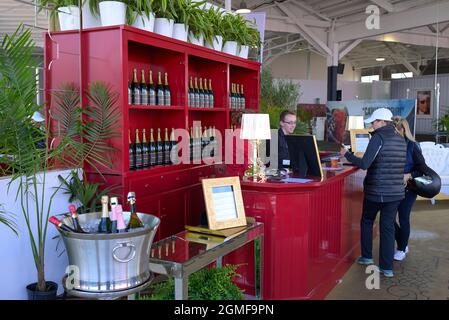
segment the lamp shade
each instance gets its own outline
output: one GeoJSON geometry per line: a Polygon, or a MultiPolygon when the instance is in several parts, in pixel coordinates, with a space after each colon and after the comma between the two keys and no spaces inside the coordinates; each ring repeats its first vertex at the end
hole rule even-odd
{"type": "Polygon", "coordinates": [[[360,129],[364,129],[364,120],[363,116],[349,116],[347,117],[346,130],[360,129]]]}
{"type": "Polygon", "coordinates": [[[268,114],[242,114],[242,120],[240,136],[241,139],[256,140],[260,140],[271,139],[270,125],[269,116],[268,114]]]}

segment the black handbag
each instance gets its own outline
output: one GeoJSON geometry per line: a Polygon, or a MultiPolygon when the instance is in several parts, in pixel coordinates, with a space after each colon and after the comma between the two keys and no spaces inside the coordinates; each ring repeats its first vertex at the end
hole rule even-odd
{"type": "Polygon", "coordinates": [[[417,194],[422,197],[431,199],[432,198],[439,194],[441,187],[441,178],[434,170],[427,166],[423,167],[420,172],[417,176],[415,176],[409,180],[407,186],[411,190],[417,194]]]}

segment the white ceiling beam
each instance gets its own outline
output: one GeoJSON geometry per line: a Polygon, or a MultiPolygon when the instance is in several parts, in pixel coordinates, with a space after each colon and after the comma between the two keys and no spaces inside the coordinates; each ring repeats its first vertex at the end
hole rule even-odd
{"type": "Polygon", "coordinates": [[[359,44],[363,41],[360,39],[356,40],[351,42],[339,52],[339,60],[341,59],[353,49],[359,44]]]}
{"type": "Polygon", "coordinates": [[[335,38],[337,42],[339,42],[367,38],[388,33],[411,29],[436,23],[436,21],[442,22],[449,21],[449,2],[445,2],[439,3],[416,9],[411,9],[407,11],[389,14],[380,16],[380,29],[367,29],[365,25],[365,19],[358,22],[335,28],[335,38]],[[437,13],[439,17],[435,17],[437,13]]]}
{"type": "Polygon", "coordinates": [[[304,10],[310,14],[311,14],[322,19],[322,20],[329,21],[330,23],[331,19],[329,17],[317,11],[307,4],[306,4],[301,1],[295,1],[291,3],[293,4],[304,10]]]}
{"type": "MultiPolygon", "coordinates": [[[[437,40],[435,35],[430,36],[412,32],[398,32],[394,33],[376,36],[368,38],[368,39],[372,40],[392,42],[398,42],[407,44],[418,45],[423,46],[436,47],[437,43],[437,40]]],[[[449,48],[449,37],[444,37],[440,36],[438,40],[438,46],[442,48],[449,48]]]]}
{"type": "Polygon", "coordinates": [[[389,12],[393,12],[395,11],[395,7],[394,6],[390,1],[386,0],[371,0],[371,2],[380,7],[388,11],[389,12]]]}
{"type": "MultiPolygon", "coordinates": [[[[330,26],[330,22],[314,19],[301,18],[301,20],[306,26],[322,28],[329,28],[330,26]]],[[[294,24],[295,23],[291,22],[289,17],[283,16],[271,15],[267,15],[266,17],[267,21],[269,19],[274,20],[278,20],[284,23],[294,24]]]]}
{"type": "Polygon", "coordinates": [[[396,48],[394,48],[392,44],[388,43],[384,43],[387,48],[393,53],[393,57],[398,60],[411,72],[413,72],[414,76],[416,76],[420,74],[420,73],[416,68],[412,66],[410,62],[406,60],[396,48]]]}
{"type": "Polygon", "coordinates": [[[312,45],[319,51],[332,56],[332,50],[328,48],[326,44],[318,37],[306,26],[296,17],[292,15],[288,8],[282,3],[276,2],[277,7],[285,14],[291,19],[291,21],[295,23],[300,31],[301,35],[312,45]]]}
{"type": "Polygon", "coordinates": [[[290,41],[280,44],[274,46],[266,47],[265,46],[264,51],[272,50],[284,47],[289,45],[298,43],[299,42],[304,40],[302,39],[295,39],[297,40],[290,41]]]}

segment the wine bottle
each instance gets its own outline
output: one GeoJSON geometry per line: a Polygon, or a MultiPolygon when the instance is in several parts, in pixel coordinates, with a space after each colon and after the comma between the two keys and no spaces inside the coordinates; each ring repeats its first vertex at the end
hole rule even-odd
{"type": "Polygon", "coordinates": [[[232,84],[230,99],[231,103],[231,109],[234,110],[235,110],[235,84],[232,84]]]}
{"type": "Polygon", "coordinates": [[[132,143],[131,137],[131,133],[129,129],[128,131],[129,135],[129,169],[131,170],[135,170],[136,168],[136,164],[135,149],[135,145],[136,144],[132,143]]]}
{"type": "Polygon", "coordinates": [[[196,157],[194,158],[198,161],[199,160],[201,160],[201,127],[197,127],[199,126],[195,127],[194,140],[194,153],[196,157]]]}
{"type": "Polygon", "coordinates": [[[204,84],[203,88],[204,98],[204,108],[209,108],[209,92],[207,88],[207,80],[208,79],[204,78],[204,84]]]}
{"type": "Polygon", "coordinates": [[[170,145],[171,163],[173,164],[177,164],[178,158],[178,153],[177,142],[175,138],[175,130],[173,127],[170,136],[170,145]]]}
{"type": "Polygon", "coordinates": [[[193,161],[193,127],[190,127],[190,130],[189,145],[190,161],[193,161]]]}
{"type": "Polygon", "coordinates": [[[143,168],[143,154],[142,145],[139,138],[139,133],[137,128],[135,131],[135,149],[136,165],[136,169],[140,169],[143,168]]]}
{"type": "Polygon", "coordinates": [[[214,108],[214,93],[212,88],[211,79],[209,79],[209,93],[210,91],[209,100],[210,100],[209,103],[210,108],[214,108]]]}
{"type": "Polygon", "coordinates": [[[57,218],[54,216],[53,216],[49,218],[49,222],[55,225],[58,229],[58,230],[62,230],[68,232],[76,232],[74,229],[63,223],[57,218]]]}
{"type": "Polygon", "coordinates": [[[242,103],[241,101],[242,107],[243,111],[246,107],[246,99],[244,95],[243,83],[241,86],[241,95],[242,103]]]}
{"type": "Polygon", "coordinates": [[[164,146],[161,139],[160,128],[158,128],[157,131],[157,141],[156,145],[157,151],[157,165],[163,165],[164,163],[164,146]]]}
{"type": "Polygon", "coordinates": [[[148,168],[150,165],[150,164],[149,145],[147,144],[146,135],[146,131],[144,128],[142,131],[142,141],[141,146],[142,144],[143,160],[143,166],[144,168],[148,168]]]}
{"type": "Polygon", "coordinates": [[[155,141],[153,135],[153,128],[151,128],[150,131],[150,141],[149,145],[150,165],[152,167],[156,165],[157,165],[157,149],[155,141]]]}
{"type": "Polygon", "coordinates": [[[190,80],[188,94],[188,107],[190,107],[190,108],[195,106],[195,95],[193,85],[193,80],[191,75],[190,80]]]}
{"type": "Polygon", "coordinates": [[[148,99],[148,94],[147,85],[145,81],[145,72],[143,68],[141,71],[141,73],[140,92],[141,96],[140,100],[142,105],[147,105],[149,104],[148,99]]]}
{"type": "Polygon", "coordinates": [[[215,134],[216,134],[215,130],[215,126],[213,126],[211,132],[212,132],[211,135],[211,144],[212,148],[211,153],[211,157],[214,157],[215,155],[215,149],[217,145],[217,142],[215,134]]]}
{"type": "Polygon", "coordinates": [[[98,233],[111,233],[111,221],[109,215],[108,204],[109,196],[105,195],[101,197],[102,209],[102,214],[98,228],[98,233]]]}
{"type": "Polygon", "coordinates": [[[143,227],[143,224],[137,214],[136,207],[135,202],[136,204],[135,193],[133,192],[128,192],[127,199],[130,204],[130,218],[126,230],[142,227],[143,227]]]}
{"type": "Polygon", "coordinates": [[[126,223],[125,225],[123,214],[123,210],[121,205],[117,205],[115,208],[115,212],[117,220],[117,233],[123,233],[127,232],[126,227],[126,223]]]}
{"type": "Polygon", "coordinates": [[[161,76],[161,72],[158,72],[158,78],[157,95],[157,105],[160,106],[164,106],[165,104],[164,92],[164,88],[162,84],[161,76]]]}
{"type": "Polygon", "coordinates": [[[205,106],[205,96],[202,85],[202,78],[199,78],[199,106],[200,108],[204,108],[205,106]]]}
{"type": "Polygon", "coordinates": [[[110,215],[111,225],[111,233],[117,233],[117,213],[118,199],[117,197],[111,197],[110,199],[111,211],[110,215]]]}
{"type": "Polygon", "coordinates": [[[82,228],[80,223],[79,220],[76,206],[72,204],[70,205],[69,206],[69,211],[71,215],[72,218],[73,228],[77,233],[86,233],[82,228]]]}
{"type": "Polygon", "coordinates": [[[156,92],[155,87],[153,81],[152,70],[150,70],[149,73],[149,83],[147,91],[148,91],[148,99],[149,105],[154,106],[156,105],[156,92]]]}
{"type": "Polygon", "coordinates": [[[133,73],[133,84],[132,82],[133,90],[133,104],[136,105],[141,105],[141,101],[140,99],[141,97],[140,86],[137,79],[137,70],[138,69],[134,68],[133,73]]]}
{"type": "Polygon", "coordinates": [[[236,109],[239,110],[241,109],[241,98],[239,90],[240,92],[240,85],[238,84],[236,84],[236,91],[235,95],[236,99],[235,101],[236,105],[236,109]]]}
{"type": "MultiPolygon", "coordinates": [[[[205,125],[204,130],[204,131],[201,136],[201,155],[205,154],[203,153],[204,149],[207,145],[208,140],[207,135],[207,128],[205,125]]],[[[201,128],[200,129],[201,131],[201,128]]]]}
{"type": "Polygon", "coordinates": [[[170,145],[170,141],[168,138],[168,128],[165,128],[165,134],[163,144],[164,142],[164,164],[168,165],[171,164],[170,155],[170,150],[171,152],[170,145]]]}
{"type": "Polygon", "coordinates": [[[197,79],[195,76],[195,85],[194,89],[195,103],[194,107],[199,108],[200,104],[200,93],[198,88],[197,79]]]}
{"type": "Polygon", "coordinates": [[[164,90],[165,106],[171,106],[171,93],[170,88],[168,82],[168,76],[166,72],[165,74],[165,81],[164,90]]]}
{"type": "Polygon", "coordinates": [[[129,79],[128,81],[128,104],[133,104],[133,88],[132,83],[129,79]]]}

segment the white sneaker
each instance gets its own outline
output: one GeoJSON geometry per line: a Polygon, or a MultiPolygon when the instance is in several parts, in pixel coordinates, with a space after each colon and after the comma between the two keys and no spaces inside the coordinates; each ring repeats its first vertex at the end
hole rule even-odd
{"type": "Polygon", "coordinates": [[[409,251],[409,250],[408,246],[406,246],[405,251],[406,255],[409,251]]]}
{"type": "Polygon", "coordinates": [[[402,261],[406,256],[406,251],[404,252],[405,251],[396,250],[395,254],[394,255],[394,260],[398,261],[402,261]]]}

